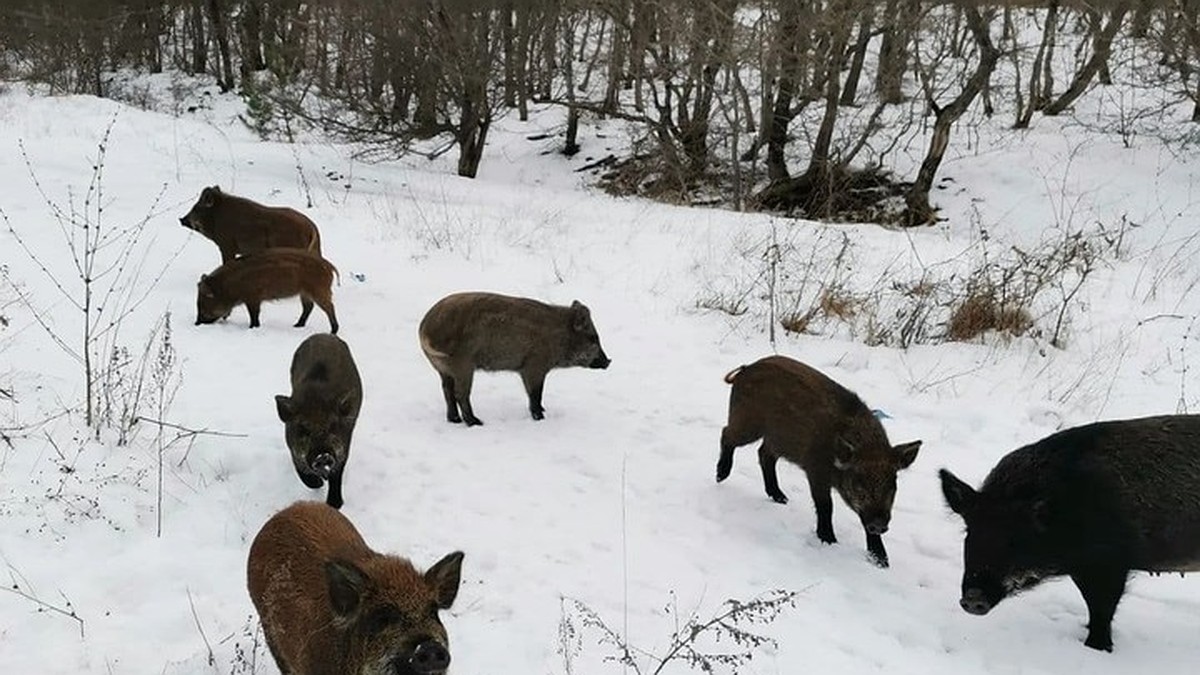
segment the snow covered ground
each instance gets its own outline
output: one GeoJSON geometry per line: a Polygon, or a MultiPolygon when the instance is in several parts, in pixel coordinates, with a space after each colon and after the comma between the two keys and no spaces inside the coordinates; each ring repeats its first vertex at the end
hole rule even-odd
{"type": "MultiPolygon", "coordinates": [[[[769,217],[614,199],[587,187],[572,169],[622,140],[605,127],[584,130],[584,154],[570,161],[553,152],[555,140],[525,140],[562,122],[555,110],[497,123],[477,181],[452,176],[452,157],[367,166],[327,143],[263,143],[235,119],[237,99],[214,96],[202,110],[173,117],[87,97],[39,98],[13,86],[0,96],[0,209],[31,251],[75,293],[67,247],[31,176],[58,205],[84,194],[105,126],[112,123],[103,172],[102,224],[127,227],[147,216],[141,284],[166,271],[120,328],[121,342],[139,357],[151,329],[169,310],[181,384],[164,417],[175,425],[214,431],[165,451],[161,537],[156,536],[157,460],[154,428],[143,427],[128,446],[91,442],[75,413],[0,451],[0,577],[20,592],[0,594],[0,670],[11,673],[275,673],[255,634],[257,621],[245,590],[245,558],[251,539],[270,514],[297,499],[324,497],[303,487],[291,469],[272,396],[286,391],[291,353],[302,338],[327,326],[319,311],[306,329],[294,329],[297,301],[266,305],[261,329],[249,331],[244,308],[216,326],[193,326],[196,279],[220,262],[215,245],[177,224],[204,185],[305,211],[320,226],[326,255],[342,272],[334,303],[364,379],[365,399],[346,476],[344,510],[372,546],[429,565],[451,550],[465,550],[463,590],[446,618],[456,673],[568,673],[559,638],[564,596],[586,604],[638,648],[661,656],[676,625],[665,607],[707,618],[728,598],[748,599],[771,589],[800,590],[795,606],[761,630],[779,641],[742,669],[742,673],[1065,673],[1192,672],[1199,656],[1200,582],[1176,577],[1135,577],[1116,617],[1112,655],[1083,648],[1087,610],[1070,581],[1049,583],[979,619],[958,609],[962,525],[943,505],[935,471],[944,465],[976,485],[1002,454],[1063,427],[1093,420],[1200,409],[1200,383],[1195,376],[1200,251],[1194,235],[1200,163],[1143,137],[1129,150],[1118,139],[1045,118],[1020,137],[991,121],[941,169],[946,188],[933,194],[947,221],[911,232],[775,220],[795,245],[843,231],[859,246],[858,275],[872,275],[901,255],[907,265],[936,266],[977,245],[983,228],[996,251],[1095,223],[1130,222],[1121,254],[1101,266],[1075,301],[1067,349],[1028,339],[884,349],[832,336],[781,336],[777,351],[818,367],[885,412],[892,441],[925,440],[914,467],[902,474],[888,545],[891,569],[870,565],[857,519],[839,500],[833,518],[841,543],[822,546],[801,470],[781,463],[780,482],[793,501],[781,507],[764,496],[752,445],[739,451],[731,479],[717,486],[713,474],[728,395],[724,373],[773,351],[759,320],[697,310],[703,289],[746,264],[745,247],[769,235],[769,217]],[[481,289],[589,305],[612,365],[607,371],[556,371],[547,379],[545,421],[530,421],[519,379],[510,373],[477,376],[473,402],[486,427],[446,424],[437,377],[419,351],[415,329],[426,308],[448,292],[481,289]]],[[[78,404],[84,395],[80,369],[18,303],[11,303],[0,336],[0,376],[18,395],[6,411],[25,423],[78,404]]],[[[0,259],[59,335],[78,336],[80,317],[4,227],[0,234],[0,259]]],[[[589,630],[570,673],[617,673],[589,630]]]]}

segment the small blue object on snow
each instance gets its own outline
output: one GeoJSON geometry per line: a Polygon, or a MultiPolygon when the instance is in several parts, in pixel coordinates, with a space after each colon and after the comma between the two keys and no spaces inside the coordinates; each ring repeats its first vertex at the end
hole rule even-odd
{"type": "Polygon", "coordinates": [[[890,419],[893,418],[884,411],[880,409],[872,409],[871,411],[874,416],[878,419],[890,419]]]}
{"type": "Polygon", "coordinates": [[[365,282],[366,278],[366,275],[361,273],[352,273],[351,275],[353,279],[359,282],[365,282]]]}

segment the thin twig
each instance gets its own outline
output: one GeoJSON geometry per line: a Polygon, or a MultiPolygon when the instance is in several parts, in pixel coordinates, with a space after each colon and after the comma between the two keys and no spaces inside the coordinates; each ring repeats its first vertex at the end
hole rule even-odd
{"type": "Polygon", "coordinates": [[[208,661],[209,666],[215,665],[215,656],[211,645],[205,633],[198,616],[190,589],[186,589],[189,604],[194,621],[197,628],[207,649],[208,661]]]}
{"type": "Polygon", "coordinates": [[[15,580],[15,575],[13,583],[0,589],[30,601],[39,607],[38,611],[50,611],[74,620],[78,623],[81,640],[85,635],[85,622],[75,611],[70,602],[63,593],[59,591],[66,604],[65,608],[50,604],[23,590],[15,580]]]}
{"type": "Polygon", "coordinates": [[[140,416],[135,417],[135,422],[145,422],[161,426],[183,432],[181,436],[208,435],[225,437],[242,438],[248,437],[247,434],[218,431],[207,429],[193,429],[180,425],[156,419],[140,416]]]}

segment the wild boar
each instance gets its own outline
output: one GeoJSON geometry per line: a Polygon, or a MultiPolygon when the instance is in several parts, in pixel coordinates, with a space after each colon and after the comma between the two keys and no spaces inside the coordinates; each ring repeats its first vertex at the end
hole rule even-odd
{"type": "Polygon", "coordinates": [[[784,356],[770,356],[731,371],[724,377],[726,383],[732,384],[727,425],[722,429],[716,475],[717,483],[726,479],[731,472],[735,448],[762,439],[758,453],[766,494],[777,503],[786,504],[787,498],[778,485],[776,465],[780,457],[801,467],[806,473],[817,516],[817,537],[824,543],[836,543],[832,520],[831,489],[836,489],[848,506],[858,515],[866,532],[867,548],[877,564],[885,568],[890,563],[881,536],[888,530],[896,487],[897,472],[912,465],[922,444],[919,440],[892,447],[879,420],[858,396],[809,366],[784,356]]]}
{"type": "Polygon", "coordinates": [[[1095,423],[1067,429],[1009,453],[991,470],[978,492],[944,468],[938,473],[947,505],[965,521],[964,562],[960,607],[969,614],[984,615],[1006,598],[1033,587],[1049,577],[1069,576],[1082,594],[1090,615],[1085,645],[1098,650],[1112,651],[1111,622],[1131,571],[1184,572],[1200,570],[1200,415],[1171,415],[1095,423]]]}
{"type": "Polygon", "coordinates": [[[306,486],[317,490],[327,480],[329,485],[326,503],[334,508],[343,506],[341,484],[362,399],[362,382],[348,345],[338,337],[328,334],[315,334],[304,340],[295,351],[290,370],[291,396],[279,395],[275,397],[278,416],[285,425],[285,441],[290,451],[295,469],[306,486]]]}
{"type": "Polygon", "coordinates": [[[419,325],[419,339],[423,352],[440,375],[448,422],[465,422],[468,426],[484,424],[473,412],[470,399],[474,370],[515,371],[520,374],[528,397],[530,413],[534,420],[544,419],[543,390],[545,378],[550,369],[575,366],[605,370],[611,363],[602,348],[588,308],[577,300],[568,307],[547,304],[536,300],[483,292],[466,292],[445,296],[430,308],[419,325]]]}
{"type": "Polygon", "coordinates": [[[245,198],[223,193],[217,185],[203,188],[196,203],[186,215],[180,218],[181,225],[199,233],[216,243],[224,264],[238,256],[258,252],[270,248],[299,248],[321,256],[320,236],[316,225],[305,215],[291,208],[266,206],[245,198]]]}
{"type": "Polygon", "coordinates": [[[320,502],[298,502],[273,515],[257,534],[250,548],[247,566],[248,591],[263,626],[265,641],[281,673],[292,675],[443,675],[451,662],[448,639],[437,612],[451,607],[458,593],[463,552],[451,552],[422,574],[405,558],[371,551],[351,522],[342,513],[320,502]]]}
{"type": "Polygon", "coordinates": [[[263,301],[282,299],[299,295],[303,311],[294,327],[303,327],[312,311],[314,302],[326,313],[333,333],[337,334],[338,324],[332,298],[332,285],[337,269],[322,257],[299,249],[268,249],[258,253],[236,258],[220,266],[210,274],[201,275],[198,285],[196,325],[211,323],[228,317],[235,306],[245,303],[249,315],[251,329],[259,326],[259,311],[263,301]]]}

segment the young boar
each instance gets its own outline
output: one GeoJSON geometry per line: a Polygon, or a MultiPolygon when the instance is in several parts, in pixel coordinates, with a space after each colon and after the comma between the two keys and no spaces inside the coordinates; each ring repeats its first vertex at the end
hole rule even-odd
{"type": "Polygon", "coordinates": [[[536,300],[481,292],[451,294],[433,305],[419,325],[420,347],[440,375],[447,412],[447,420],[454,423],[465,422],[468,426],[484,424],[473,412],[470,397],[474,370],[519,372],[528,396],[529,410],[535,421],[545,417],[542,401],[545,376],[551,369],[574,366],[602,369],[609,367],[610,360],[604,353],[587,307],[576,300],[568,307],[545,304],[536,300]]]}
{"type": "Polygon", "coordinates": [[[282,299],[299,295],[303,311],[294,327],[304,326],[313,308],[314,302],[326,313],[333,333],[337,334],[338,324],[332,298],[332,282],[337,268],[320,256],[297,249],[268,249],[259,253],[234,259],[219,267],[210,274],[201,275],[198,285],[196,325],[211,323],[228,317],[235,306],[245,303],[249,315],[251,329],[259,326],[259,311],[263,301],[282,299]]]}
{"type": "Polygon", "coordinates": [[[887,568],[889,561],[881,536],[888,529],[895,492],[897,472],[913,464],[922,441],[891,447],[881,423],[859,397],[813,368],[784,356],[771,356],[734,370],[724,377],[732,385],[727,425],[722,430],[716,476],[718,483],[730,476],[735,448],[762,439],[758,453],[766,494],[779,504],[788,502],[777,481],[776,464],[781,457],[801,467],[806,473],[817,516],[817,536],[823,543],[836,543],[832,520],[831,489],[836,489],[848,506],[858,515],[866,533],[868,551],[879,566],[887,568]]]}
{"type": "Polygon", "coordinates": [[[985,615],[1002,600],[1052,577],[1068,575],[1078,588],[1088,608],[1089,620],[1085,645],[1098,650],[1112,651],[1111,622],[1131,571],[1184,572],[1200,570],[1200,415],[1179,415],[1101,422],[1064,430],[1009,453],[992,469],[978,492],[943,468],[939,474],[946,503],[966,521],[961,606],[968,614],[985,615]]]}
{"type": "Polygon", "coordinates": [[[256,536],[250,548],[247,567],[248,590],[263,627],[265,641],[281,673],[292,675],[444,675],[450,663],[447,635],[437,613],[452,606],[458,591],[463,552],[451,552],[422,574],[407,559],[371,551],[350,521],[339,512],[320,502],[297,502],[271,517],[256,536]]]}
{"type": "Polygon", "coordinates": [[[343,504],[341,488],[343,472],[347,461],[353,432],[362,401],[362,385],[359,373],[347,344],[338,337],[328,334],[315,334],[304,340],[295,351],[290,370],[292,396],[279,395],[275,397],[278,416],[285,425],[285,440],[290,451],[295,469],[306,486],[317,490],[327,480],[329,485],[326,504],[339,509],[343,504]]]}
{"type": "Polygon", "coordinates": [[[291,208],[266,206],[248,199],[224,193],[216,186],[203,188],[198,200],[189,212],[179,220],[181,225],[199,233],[216,243],[222,258],[222,263],[226,263],[238,256],[258,252],[270,248],[297,248],[321,255],[319,230],[307,216],[291,208]]]}

